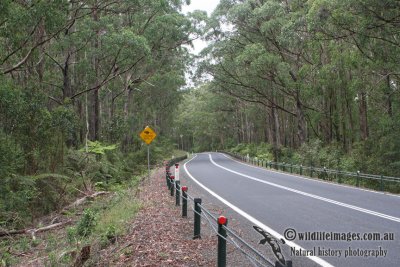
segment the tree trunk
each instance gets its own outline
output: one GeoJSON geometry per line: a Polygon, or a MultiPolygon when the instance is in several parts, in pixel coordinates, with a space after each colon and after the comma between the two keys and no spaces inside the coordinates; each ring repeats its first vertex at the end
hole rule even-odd
{"type": "MultiPolygon", "coordinates": [[[[89,122],[89,136],[90,140],[94,141],[95,140],[99,140],[100,122],[100,109],[99,92],[99,88],[90,92],[90,103],[89,108],[90,106],[89,117],[90,117],[89,122]]],[[[95,86],[98,86],[99,80],[99,60],[96,54],[93,59],[93,64],[95,76],[95,86]]],[[[99,16],[97,6],[97,0],[93,7],[93,20],[96,24],[99,20],[99,16]]],[[[98,51],[99,47],[99,30],[96,29],[95,33],[94,48],[95,51],[98,51]]]]}
{"type": "MultiPolygon", "coordinates": [[[[348,118],[349,119],[350,133],[349,144],[349,148],[353,147],[352,146],[352,143],[354,143],[355,133],[355,128],[353,116],[353,100],[350,94],[350,97],[347,90],[347,88],[346,86],[346,90],[344,90],[346,102],[348,118]]],[[[352,74],[350,70],[349,73],[349,82],[352,78],[352,74]]]]}
{"type": "Polygon", "coordinates": [[[241,128],[241,132],[242,142],[244,143],[246,142],[245,137],[245,129],[244,125],[243,112],[245,112],[245,110],[243,104],[241,104],[242,108],[241,107],[240,116],[241,128]]]}
{"type": "Polygon", "coordinates": [[[299,142],[299,145],[301,145],[306,142],[307,138],[307,129],[305,117],[303,108],[302,104],[300,100],[300,94],[297,90],[296,95],[296,110],[297,122],[298,130],[297,134],[299,142]]]}
{"type": "Polygon", "coordinates": [[[391,83],[390,76],[391,75],[387,74],[387,83],[386,98],[387,112],[390,118],[391,117],[393,116],[392,104],[391,93],[391,83]]]}
{"type": "Polygon", "coordinates": [[[367,139],[369,135],[368,125],[367,114],[367,96],[365,92],[363,91],[362,90],[359,94],[360,100],[359,98],[359,102],[360,130],[360,136],[363,141],[367,139]]]}
{"type": "Polygon", "coordinates": [[[280,141],[279,124],[279,120],[276,108],[277,107],[273,106],[269,115],[269,124],[271,125],[270,132],[270,139],[272,140],[272,144],[274,161],[277,162],[278,160],[278,150],[280,149],[281,145],[280,141]]]}
{"type": "Polygon", "coordinates": [[[275,145],[276,143],[276,147],[278,150],[281,146],[281,142],[280,127],[279,115],[277,110],[275,106],[272,107],[273,126],[274,136],[273,134],[274,140],[275,145]]]}
{"type": "MultiPolygon", "coordinates": [[[[43,81],[43,80],[45,69],[45,59],[44,61],[45,53],[45,46],[44,44],[40,46],[39,53],[39,60],[37,64],[36,65],[36,70],[38,74],[39,81],[40,85],[43,81]]],[[[38,42],[42,42],[44,39],[45,34],[46,36],[45,26],[45,22],[43,18],[42,18],[40,22],[40,26],[38,27],[37,34],[38,42]]]]}
{"type": "MultiPolygon", "coordinates": [[[[129,87],[125,90],[125,94],[124,113],[124,121],[127,126],[128,124],[129,129],[132,130],[133,130],[134,125],[129,121],[129,112],[130,104],[132,101],[132,91],[129,87]]],[[[123,143],[123,151],[125,151],[126,152],[128,147],[131,142],[130,143],[131,137],[131,131],[128,131],[129,132],[125,135],[123,143]]]]}
{"type": "Polygon", "coordinates": [[[64,66],[62,70],[63,76],[63,100],[64,100],[71,97],[72,96],[71,79],[69,73],[69,63],[71,56],[70,52],[68,52],[65,58],[64,65],[64,66]]]}

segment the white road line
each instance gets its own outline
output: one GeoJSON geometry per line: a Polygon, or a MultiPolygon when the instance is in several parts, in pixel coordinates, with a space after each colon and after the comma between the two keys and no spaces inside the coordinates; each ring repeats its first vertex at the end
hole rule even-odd
{"type": "Polygon", "coordinates": [[[373,211],[352,205],[341,202],[326,198],[316,195],[308,193],[288,187],[277,184],[256,178],[236,171],[229,169],[218,164],[213,161],[211,154],[209,154],[209,158],[212,164],[227,171],[258,182],[262,183],[292,192],[312,198],[327,202],[333,204],[351,209],[356,210],[361,212],[379,217],[393,221],[398,222],[400,222],[400,218],[373,211]]]}
{"type": "Polygon", "coordinates": [[[332,182],[325,181],[304,177],[305,176],[296,175],[289,173],[279,172],[274,170],[268,169],[268,170],[264,168],[239,161],[223,153],[218,153],[233,161],[246,166],[266,171],[285,175],[302,179],[314,182],[322,183],[340,187],[362,191],[370,192],[371,193],[389,196],[400,198],[400,195],[396,195],[391,193],[385,192],[381,192],[362,188],[356,187],[350,185],[340,184],[332,182]]]}
{"type": "MultiPolygon", "coordinates": [[[[205,190],[220,201],[245,218],[254,224],[260,227],[271,234],[279,240],[281,239],[285,239],[288,246],[293,247],[297,250],[304,250],[304,248],[297,244],[291,241],[286,240],[284,237],[274,230],[261,222],[247,213],[226,200],[205,186],[192,176],[188,170],[186,166],[188,163],[197,157],[197,155],[191,159],[184,164],[184,169],[190,178],[205,190]]],[[[311,260],[324,267],[332,267],[334,266],[319,257],[313,256],[306,256],[311,260]]]]}

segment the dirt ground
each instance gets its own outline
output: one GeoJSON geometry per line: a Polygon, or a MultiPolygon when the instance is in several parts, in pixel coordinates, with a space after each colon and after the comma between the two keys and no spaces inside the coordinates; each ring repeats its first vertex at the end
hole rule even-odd
{"type": "Polygon", "coordinates": [[[193,220],[191,215],[191,206],[188,204],[188,218],[182,218],[181,213],[181,207],[175,206],[175,197],[171,197],[166,185],[165,176],[165,170],[160,168],[153,172],[151,178],[144,181],[139,190],[138,197],[144,206],[137,215],[128,234],[117,241],[115,245],[101,251],[101,266],[216,266],[217,248],[217,238],[215,234],[209,230],[203,222],[201,239],[197,239],[193,240],[193,220]]]}

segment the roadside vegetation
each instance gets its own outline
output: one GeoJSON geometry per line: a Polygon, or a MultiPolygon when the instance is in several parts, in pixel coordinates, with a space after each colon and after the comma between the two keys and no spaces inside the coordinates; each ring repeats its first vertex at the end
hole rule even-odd
{"type": "MultiPolygon", "coordinates": [[[[124,155],[112,146],[102,146],[96,144],[96,153],[89,153],[89,157],[85,157],[86,152],[80,151],[75,151],[67,158],[71,160],[71,165],[66,164],[67,174],[71,175],[74,170],[74,176],[80,179],[69,179],[68,175],[52,174],[45,174],[35,178],[36,182],[25,188],[21,187],[1,199],[6,207],[12,207],[14,219],[10,216],[11,212],[2,211],[3,224],[0,232],[2,236],[0,242],[0,262],[2,266],[26,265],[55,266],[70,266],[74,264],[81,266],[84,262],[96,264],[99,259],[92,255],[98,255],[100,251],[116,241],[127,233],[130,224],[143,204],[136,198],[138,186],[147,176],[146,149],[128,155],[124,155]],[[26,192],[40,192],[35,196],[29,199],[17,199],[26,192]],[[30,229],[22,234],[14,234],[12,229],[30,229]],[[48,231],[41,231],[42,227],[57,225],[61,225],[48,231]],[[81,156],[86,163],[78,164],[81,156]],[[54,188],[62,188],[62,191],[55,191],[54,188]],[[99,154],[104,148],[108,151],[99,154]],[[76,168],[80,169],[71,169],[73,163],[76,168]]],[[[152,145],[157,153],[152,153],[151,162],[153,167],[174,156],[182,156],[184,152],[175,150],[170,146],[152,145]]]]}
{"type": "Polygon", "coordinates": [[[399,0],[314,0],[306,1],[254,0],[222,0],[213,14],[197,11],[184,15],[180,8],[190,1],[170,0],[20,1],[1,0],[0,8],[0,265],[29,264],[29,258],[47,266],[82,265],[90,249],[98,249],[113,242],[126,232],[126,223],[133,218],[142,205],[133,197],[147,167],[147,150],[138,135],[147,124],[154,129],[158,136],[151,146],[151,165],[155,166],[163,160],[187,151],[227,150],[271,161],[286,162],[382,175],[400,176],[400,75],[399,0]],[[190,54],[187,46],[202,35],[210,44],[197,58],[190,54]],[[185,73],[192,70],[195,88],[187,88],[185,73]]]}
{"type": "Polygon", "coordinates": [[[400,49],[398,21],[400,10],[398,1],[360,0],[343,1],[339,0],[287,1],[272,0],[254,1],[223,0],[207,22],[207,38],[211,43],[201,54],[196,75],[199,86],[185,94],[176,120],[188,149],[196,151],[228,149],[281,162],[291,162],[381,175],[400,176],[400,144],[398,136],[400,132],[400,74],[399,61],[400,49]]]}
{"type": "Polygon", "coordinates": [[[179,134],[171,125],[175,106],[180,99],[180,90],[185,84],[184,72],[190,60],[188,49],[183,47],[199,34],[195,23],[205,15],[199,12],[186,16],[179,12],[185,1],[125,1],[98,0],[94,1],[4,1],[0,5],[0,266],[27,265],[29,258],[41,266],[80,265],[76,260],[85,258],[88,247],[105,246],[124,233],[128,222],[142,205],[135,200],[135,192],[147,165],[147,150],[138,135],[148,124],[159,135],[151,145],[151,163],[153,167],[177,153],[179,134]]]}

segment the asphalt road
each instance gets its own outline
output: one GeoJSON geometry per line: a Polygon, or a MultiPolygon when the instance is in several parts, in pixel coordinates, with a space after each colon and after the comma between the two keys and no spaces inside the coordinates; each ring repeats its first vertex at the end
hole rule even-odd
{"type": "MultiPolygon", "coordinates": [[[[285,240],[285,245],[281,245],[286,257],[292,259],[294,266],[400,266],[400,200],[399,196],[355,188],[273,171],[243,163],[221,153],[200,153],[184,164],[182,180],[187,179],[194,183],[210,197],[231,211],[230,216],[238,216],[242,220],[247,221],[249,233],[254,231],[251,226],[257,225],[277,238],[285,240]],[[301,240],[301,234],[308,232],[312,240],[301,240]],[[373,234],[381,240],[356,240],[359,239],[371,239],[373,234]],[[336,238],[341,240],[328,240],[336,238]]],[[[252,239],[259,238],[258,234],[250,233],[247,238],[252,239]]]]}

